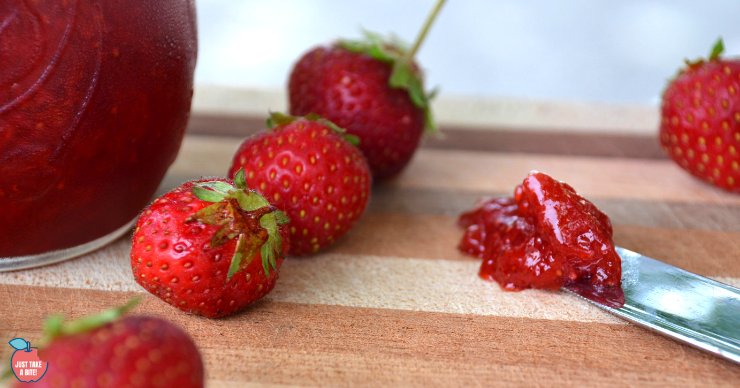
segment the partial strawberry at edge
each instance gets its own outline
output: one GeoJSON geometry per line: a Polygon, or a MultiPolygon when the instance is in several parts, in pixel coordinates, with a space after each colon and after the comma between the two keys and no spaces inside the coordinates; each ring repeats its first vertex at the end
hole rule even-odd
{"type": "Polygon", "coordinates": [[[262,132],[245,139],[234,156],[228,175],[232,175],[244,168],[247,182],[287,214],[291,220],[289,225],[291,242],[289,254],[294,255],[312,254],[331,245],[350,230],[363,214],[370,198],[371,176],[366,162],[358,148],[350,143],[357,140],[329,121],[317,116],[294,117],[273,113],[269,121],[270,131],[262,132]]]}
{"type": "Polygon", "coordinates": [[[283,253],[287,248],[287,217],[256,192],[247,190],[243,173],[236,176],[233,183],[223,179],[216,179],[188,182],[157,199],[142,213],[135,230],[131,253],[131,264],[136,281],[148,291],[181,310],[209,317],[222,317],[235,313],[265,295],[274,287],[283,258],[283,253]]]}
{"type": "Polygon", "coordinates": [[[386,42],[376,35],[369,33],[364,41],[342,41],[328,47],[317,47],[305,54],[295,65],[290,75],[289,86],[290,113],[294,115],[320,114],[361,139],[360,148],[365,156],[376,180],[389,178],[399,173],[408,163],[418,147],[424,129],[431,130],[435,128],[429,102],[433,95],[424,91],[421,71],[412,59],[407,58],[405,49],[400,42],[386,42]]]}
{"type": "Polygon", "coordinates": [[[698,178],[731,192],[740,193],[740,59],[726,59],[721,57],[724,48],[721,39],[715,45],[709,58],[690,62],[669,84],[663,95],[661,113],[660,142],[667,154],[683,168],[698,178]]]}
{"type": "MultiPolygon", "coordinates": [[[[127,386],[154,386],[188,388],[202,387],[204,383],[204,366],[196,345],[186,332],[172,323],[156,317],[136,316],[121,317],[139,301],[135,299],[123,306],[71,322],[65,322],[61,316],[50,316],[45,325],[46,338],[39,351],[39,357],[48,363],[48,371],[33,387],[82,386],[93,387],[98,386],[120,387],[127,386]]],[[[30,385],[16,382],[16,387],[26,387],[30,385]]]]}

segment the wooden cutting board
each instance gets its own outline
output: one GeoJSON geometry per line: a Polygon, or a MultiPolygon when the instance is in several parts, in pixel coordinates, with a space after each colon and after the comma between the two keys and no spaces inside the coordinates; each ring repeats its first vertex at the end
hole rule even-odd
{"type": "MultiPolygon", "coordinates": [[[[429,139],[403,175],[374,189],[370,208],[358,225],[332,248],[316,257],[287,259],[274,292],[242,313],[226,319],[211,320],[185,314],[146,294],[132,279],[128,262],[128,237],[84,257],[44,268],[0,274],[0,340],[19,337],[38,341],[43,317],[55,311],[73,318],[120,304],[139,293],[145,298],[135,312],[160,316],[179,324],[193,336],[203,354],[209,386],[279,385],[530,385],[735,386],[740,380],[740,367],[615,318],[567,294],[529,290],[513,294],[476,277],[479,261],[460,254],[455,248],[462,231],[455,226],[456,216],[486,195],[508,195],[530,170],[537,169],[569,183],[611,216],[618,245],[736,286],[740,285],[740,198],[696,181],[662,156],[652,130],[590,129],[583,125],[568,126],[570,111],[558,114],[567,118],[550,127],[545,120],[554,108],[547,105],[530,111],[532,126],[478,123],[470,126],[445,125],[443,138],[429,139]]],[[[180,155],[159,191],[200,176],[223,175],[247,127],[254,131],[262,126],[261,118],[195,114],[180,155]]],[[[591,110],[576,107],[581,116],[570,116],[577,125],[591,110]]],[[[0,357],[8,358],[11,347],[0,345],[0,357]]]]}

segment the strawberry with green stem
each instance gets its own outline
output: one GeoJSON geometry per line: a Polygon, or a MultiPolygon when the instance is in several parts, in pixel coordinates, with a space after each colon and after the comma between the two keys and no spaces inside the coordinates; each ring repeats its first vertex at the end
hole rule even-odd
{"type": "Polygon", "coordinates": [[[661,145],[668,155],[683,168],[696,177],[728,191],[740,193],[740,59],[725,59],[721,55],[725,48],[720,38],[714,46],[708,59],[688,61],[686,65],[670,83],[664,92],[661,111],[660,138],[661,145]]]}
{"type": "Polygon", "coordinates": [[[288,215],[291,221],[289,227],[291,243],[289,254],[300,255],[315,253],[329,246],[349,231],[365,211],[370,197],[371,179],[369,168],[359,149],[352,142],[357,142],[357,138],[350,135],[330,121],[315,115],[294,117],[272,112],[267,124],[272,130],[262,132],[248,138],[242,143],[234,156],[229,173],[231,177],[243,168],[248,183],[288,215]]]}
{"type": "MultiPolygon", "coordinates": [[[[50,316],[44,326],[45,337],[39,351],[39,357],[48,364],[47,372],[33,385],[40,387],[109,386],[113,387],[134,386],[153,386],[186,388],[204,386],[204,367],[198,349],[188,334],[174,324],[159,318],[144,316],[122,316],[135,307],[139,299],[134,299],[125,305],[73,321],[65,321],[61,315],[50,316]]],[[[28,386],[19,381],[16,386],[28,386]]]]}
{"type": "Polygon", "coordinates": [[[233,182],[223,179],[209,179],[186,183],[159,198],[141,213],[134,233],[131,254],[131,264],[135,280],[151,293],[184,311],[209,317],[223,317],[234,313],[264,296],[274,287],[287,246],[287,216],[258,193],[247,188],[243,171],[235,175],[233,182]]]}
{"type": "Polygon", "coordinates": [[[319,114],[361,139],[360,148],[367,159],[375,179],[386,179],[398,174],[408,163],[418,147],[423,130],[434,131],[436,127],[432,117],[430,101],[435,93],[425,92],[422,72],[414,59],[432,24],[445,2],[438,0],[411,49],[395,38],[387,40],[373,33],[366,33],[365,39],[357,41],[342,40],[328,47],[317,47],[302,56],[291,71],[289,82],[289,99],[291,115],[319,114]]]}

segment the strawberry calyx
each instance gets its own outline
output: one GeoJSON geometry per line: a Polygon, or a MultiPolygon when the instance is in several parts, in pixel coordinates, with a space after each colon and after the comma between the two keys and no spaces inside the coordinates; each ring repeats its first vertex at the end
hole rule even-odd
{"type": "MultiPolygon", "coordinates": [[[[725,48],[723,40],[720,36],[713,46],[708,57],[708,60],[709,61],[713,61],[720,60],[725,48]]],[[[688,68],[695,68],[699,67],[705,63],[707,59],[699,58],[693,61],[686,59],[685,62],[688,68]]]]}
{"type": "MultiPolygon", "coordinates": [[[[46,347],[50,342],[58,337],[85,333],[117,320],[138,305],[140,301],[140,297],[134,297],[125,304],[99,313],[71,321],[65,321],[63,316],[59,314],[50,315],[45,322],[43,327],[44,337],[40,342],[39,349],[46,347]]],[[[28,352],[31,348],[31,343],[18,338],[10,341],[9,344],[17,350],[21,350],[13,342],[25,341],[25,346],[28,352]]],[[[13,374],[12,369],[8,368],[0,374],[0,382],[10,378],[13,374]]]]}
{"type": "Polygon", "coordinates": [[[431,111],[431,101],[437,93],[436,88],[427,93],[424,89],[423,80],[423,74],[414,61],[415,56],[425,39],[430,29],[446,0],[437,0],[432,10],[425,21],[411,48],[398,38],[392,35],[387,39],[376,33],[364,31],[364,40],[340,40],[336,45],[349,51],[366,55],[382,62],[389,63],[392,67],[389,83],[390,88],[405,89],[414,105],[418,108],[423,110],[425,118],[425,130],[431,133],[435,132],[437,127],[431,111]]]}
{"type": "Polygon", "coordinates": [[[44,324],[44,332],[45,336],[42,342],[47,344],[54,339],[63,336],[73,335],[87,332],[117,320],[138,305],[140,301],[140,297],[134,297],[125,304],[99,313],[71,321],[65,321],[64,317],[59,314],[55,314],[48,317],[44,324]]]}
{"type": "Polygon", "coordinates": [[[351,52],[363,54],[382,62],[390,64],[392,68],[388,84],[392,88],[405,89],[415,107],[424,110],[425,120],[425,130],[432,132],[436,131],[436,124],[432,115],[430,102],[436,94],[436,89],[426,93],[423,84],[423,74],[413,61],[413,57],[409,57],[407,45],[395,36],[385,38],[378,34],[364,30],[364,39],[358,40],[340,40],[336,45],[351,52]]]}
{"type": "Polygon", "coordinates": [[[269,277],[270,269],[277,269],[277,259],[282,253],[282,237],[279,231],[279,227],[289,222],[287,215],[270,204],[263,196],[247,188],[244,170],[240,169],[234,176],[233,185],[222,181],[197,182],[192,189],[194,195],[201,200],[215,203],[202,209],[189,218],[186,222],[199,222],[220,227],[210,241],[211,247],[218,247],[233,239],[237,239],[236,248],[231,260],[226,281],[230,280],[232,276],[249,265],[259,251],[265,275],[269,277]]]}
{"type": "Polygon", "coordinates": [[[724,52],[725,47],[724,46],[723,39],[720,37],[715,43],[711,51],[709,56],[709,60],[718,60],[723,52],[724,52]]]}
{"type": "Polygon", "coordinates": [[[300,120],[304,120],[316,122],[330,129],[349,143],[357,147],[360,145],[360,138],[355,135],[347,133],[347,130],[339,126],[333,122],[315,113],[310,113],[304,116],[293,116],[278,112],[270,112],[270,115],[266,121],[268,128],[273,129],[285,126],[300,120]]]}

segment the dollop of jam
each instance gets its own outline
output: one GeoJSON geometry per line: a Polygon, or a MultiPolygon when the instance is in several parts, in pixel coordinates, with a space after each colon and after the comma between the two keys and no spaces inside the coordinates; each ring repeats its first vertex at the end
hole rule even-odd
{"type": "Polygon", "coordinates": [[[499,198],[484,200],[474,209],[461,215],[458,222],[466,230],[458,248],[465,253],[484,259],[479,274],[484,279],[497,281],[504,289],[514,291],[530,288],[551,289],[567,288],[587,298],[611,307],[620,308],[624,303],[624,295],[621,286],[621,260],[615,250],[612,238],[612,227],[609,218],[590,202],[577,194],[572,187],[540,172],[531,172],[517,188],[513,197],[499,198]]]}

